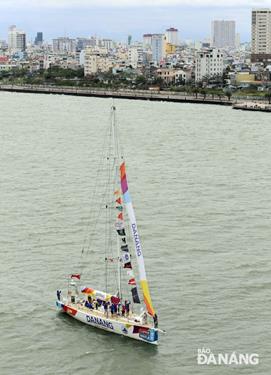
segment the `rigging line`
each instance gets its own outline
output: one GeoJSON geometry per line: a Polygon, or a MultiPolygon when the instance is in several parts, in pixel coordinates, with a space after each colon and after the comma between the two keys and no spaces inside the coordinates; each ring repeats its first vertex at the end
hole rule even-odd
{"type": "MultiPolygon", "coordinates": [[[[96,238],[95,237],[96,229],[101,217],[102,208],[104,208],[104,204],[105,203],[101,203],[97,212],[97,213],[93,227],[92,231],[90,235],[89,241],[87,249],[85,253],[85,257],[86,256],[89,254],[90,248],[96,238]]],[[[81,256],[81,276],[83,273],[83,271],[86,267],[83,262],[83,258],[81,256]]],[[[102,202],[104,202],[106,194],[104,193],[103,195],[102,202]]]]}
{"type": "MultiPolygon", "coordinates": [[[[96,219],[95,218],[93,229],[90,235],[88,246],[86,249],[87,249],[85,252],[85,256],[87,256],[89,254],[90,248],[93,243],[95,239],[94,234],[95,236],[97,226],[101,217],[101,213],[103,206],[104,208],[104,204],[105,203],[101,203],[97,212],[96,219]]],[[[83,273],[83,271],[86,267],[86,263],[84,266],[83,259],[81,256],[81,276],[83,273]]],[[[102,201],[104,202],[106,194],[104,192],[102,201]]]]}
{"type": "MultiPolygon", "coordinates": [[[[109,162],[102,164],[103,158],[106,153],[102,149],[102,156],[100,161],[99,170],[97,174],[97,178],[95,188],[95,192],[97,189],[98,181],[102,170],[101,165],[105,165],[106,169],[108,169],[108,174],[107,183],[105,186],[104,193],[102,194],[102,198],[107,198],[106,186],[110,187],[111,183],[114,188],[114,178],[111,182],[112,172],[116,165],[116,159],[115,154],[119,155],[119,150],[117,140],[114,136],[114,144],[112,141],[112,122],[111,124],[108,139],[104,143],[108,143],[108,147],[109,151],[106,160],[109,162]],[[113,153],[113,158],[112,167],[110,161],[110,160],[113,153]]],[[[112,253],[112,232],[109,227],[112,217],[112,213],[109,196],[110,191],[108,189],[108,194],[106,214],[106,222],[109,224],[106,228],[106,234],[105,238],[108,242],[105,242],[105,255],[107,250],[112,253]],[[108,209],[110,210],[108,213],[108,209]]],[[[95,217],[95,212],[92,216],[94,216],[95,220],[94,226],[85,241],[84,247],[86,247],[86,243],[88,240],[88,248],[85,254],[88,254],[91,246],[94,240],[93,232],[95,233],[101,215],[100,214],[103,206],[101,203],[96,216],[95,217]]],[[[105,266],[106,280],[106,290],[108,286],[108,264],[107,261],[105,266]]],[[[85,268],[83,264],[81,264],[82,273],[85,268]]],[[[91,223],[91,218],[88,226],[89,227],[91,223]]],[[[82,259],[83,252],[82,250],[81,259],[82,259]]],[[[114,271],[115,275],[116,275],[116,270],[114,271]]],[[[114,123],[114,118],[112,120],[114,123]]]]}
{"type": "MultiPolygon", "coordinates": [[[[82,258],[85,252],[85,249],[88,241],[88,243],[87,254],[89,249],[91,242],[92,244],[91,238],[95,232],[97,224],[98,218],[100,215],[101,210],[101,206],[97,213],[96,217],[94,212],[91,214],[93,210],[93,204],[91,204],[91,208],[89,221],[88,222],[87,229],[89,229],[91,224],[94,218],[94,224],[95,222],[94,229],[92,226],[92,231],[88,231],[87,236],[86,234],[81,254],[81,258],[80,260],[82,264],[82,258]]],[[[105,154],[107,154],[107,152],[105,152],[105,144],[110,141],[110,137],[108,134],[108,130],[109,126],[106,127],[106,131],[105,133],[107,134],[104,140],[103,147],[100,160],[99,167],[95,183],[95,187],[91,202],[93,202],[97,194],[97,187],[100,182],[100,176],[101,172],[104,168],[105,162],[105,154]]],[[[102,194],[102,197],[104,197],[104,194],[102,194]]]]}
{"type": "Polygon", "coordinates": [[[115,123],[115,137],[117,145],[116,150],[117,150],[118,158],[119,160],[124,158],[123,149],[123,147],[121,141],[120,129],[119,128],[117,125],[118,123],[117,118],[117,114],[115,110],[115,119],[114,117],[115,123]]]}
{"type": "Polygon", "coordinates": [[[99,176],[101,172],[102,168],[102,165],[104,161],[104,155],[106,150],[105,147],[106,142],[107,138],[106,133],[107,135],[108,127],[106,127],[104,131],[105,135],[103,138],[103,146],[102,144],[101,152],[98,164],[98,169],[96,175],[95,181],[94,190],[90,203],[90,212],[89,219],[87,223],[87,227],[86,230],[87,234],[85,236],[84,241],[82,246],[81,257],[83,256],[85,246],[88,238],[88,234],[91,223],[92,215],[91,216],[93,203],[95,198],[98,185],[99,176]]]}

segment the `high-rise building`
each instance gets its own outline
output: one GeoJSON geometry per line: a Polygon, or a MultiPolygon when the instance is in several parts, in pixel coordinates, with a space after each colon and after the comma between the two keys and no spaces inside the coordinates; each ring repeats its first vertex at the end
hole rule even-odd
{"type": "Polygon", "coordinates": [[[22,31],[17,29],[16,25],[13,25],[9,27],[8,34],[8,47],[11,52],[25,51],[26,47],[26,36],[25,32],[22,31]]]}
{"type": "Polygon", "coordinates": [[[152,43],[152,34],[148,33],[149,34],[144,34],[143,37],[143,48],[146,49],[150,48],[152,43]]]}
{"type": "Polygon", "coordinates": [[[58,37],[60,38],[53,39],[53,51],[56,53],[72,53],[76,51],[76,41],[75,39],[71,39],[67,37],[58,37]]]}
{"type": "Polygon", "coordinates": [[[37,32],[37,34],[35,38],[34,44],[37,45],[42,45],[43,41],[43,33],[41,32],[37,32]]]}
{"type": "Polygon", "coordinates": [[[7,42],[4,40],[0,40],[0,50],[6,50],[8,47],[7,42]]]}
{"type": "Polygon", "coordinates": [[[94,47],[96,44],[96,43],[95,39],[91,38],[79,37],[77,38],[76,39],[76,49],[77,51],[81,51],[85,49],[86,47],[90,46],[94,47]]]}
{"type": "Polygon", "coordinates": [[[235,48],[236,28],[236,26],[235,21],[215,20],[216,21],[212,21],[212,46],[218,48],[235,48]]]}
{"type": "Polygon", "coordinates": [[[165,50],[166,38],[164,34],[152,34],[151,43],[152,55],[152,59],[158,66],[165,56],[165,50]]]}
{"type": "Polygon", "coordinates": [[[207,50],[198,52],[196,57],[195,74],[195,80],[196,82],[201,81],[205,78],[210,78],[216,76],[220,76],[223,74],[224,64],[223,59],[223,55],[220,50],[214,48],[207,50]]]}
{"type": "Polygon", "coordinates": [[[252,9],[252,38],[251,55],[251,59],[253,63],[258,61],[262,62],[271,60],[271,9],[261,8],[263,9],[252,9]]]}
{"type": "Polygon", "coordinates": [[[167,29],[165,34],[166,38],[166,42],[176,46],[177,44],[178,46],[179,42],[178,29],[172,27],[168,29],[167,29]]]}

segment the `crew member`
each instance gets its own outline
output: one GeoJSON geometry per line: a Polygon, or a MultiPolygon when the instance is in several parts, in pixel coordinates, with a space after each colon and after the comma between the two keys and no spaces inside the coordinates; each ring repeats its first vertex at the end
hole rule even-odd
{"type": "Polygon", "coordinates": [[[59,302],[61,299],[61,290],[57,290],[57,298],[59,302]]]}
{"type": "Polygon", "coordinates": [[[130,301],[125,300],[125,305],[126,317],[129,317],[130,309],[130,301]]]}

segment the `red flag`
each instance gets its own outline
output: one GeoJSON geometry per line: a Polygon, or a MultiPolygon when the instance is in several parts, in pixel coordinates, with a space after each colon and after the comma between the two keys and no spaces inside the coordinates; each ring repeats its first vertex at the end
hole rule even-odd
{"type": "Polygon", "coordinates": [[[130,285],[136,285],[136,283],[135,278],[131,278],[128,283],[130,285]]]}
{"type": "Polygon", "coordinates": [[[118,215],[118,219],[123,220],[123,213],[121,213],[118,215]]]}
{"type": "Polygon", "coordinates": [[[121,198],[117,198],[119,199],[116,199],[116,202],[121,205],[122,201],[121,198]]]}
{"type": "Polygon", "coordinates": [[[81,278],[80,274],[73,274],[72,273],[71,278],[76,278],[80,280],[80,276],[81,278]]]}

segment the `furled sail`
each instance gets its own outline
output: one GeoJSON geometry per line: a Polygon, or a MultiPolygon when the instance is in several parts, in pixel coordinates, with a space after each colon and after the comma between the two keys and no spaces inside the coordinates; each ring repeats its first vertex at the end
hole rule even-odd
{"type": "MultiPolygon", "coordinates": [[[[129,277],[128,285],[132,286],[131,290],[133,301],[133,303],[140,304],[140,299],[137,290],[136,282],[134,273],[132,267],[131,258],[128,245],[126,239],[126,233],[124,227],[124,219],[122,213],[121,214],[121,218],[119,213],[117,216],[116,229],[119,236],[121,240],[120,249],[122,253],[121,260],[122,260],[123,268],[127,270],[127,274],[129,277]]],[[[116,202],[116,207],[117,211],[122,211],[123,211],[122,200],[120,191],[115,191],[115,193],[114,193],[117,197],[118,198],[114,201],[116,202]],[[120,209],[121,206],[121,210],[120,209]]]]}
{"type": "Polygon", "coordinates": [[[130,195],[128,189],[128,184],[126,174],[125,162],[123,162],[120,167],[121,188],[123,196],[130,222],[131,230],[134,243],[135,247],[135,252],[139,269],[140,282],[143,294],[144,302],[146,306],[148,312],[151,316],[155,316],[155,312],[152,303],[147,280],[146,275],[143,254],[140,240],[137,228],[136,220],[132,203],[130,195]]]}

